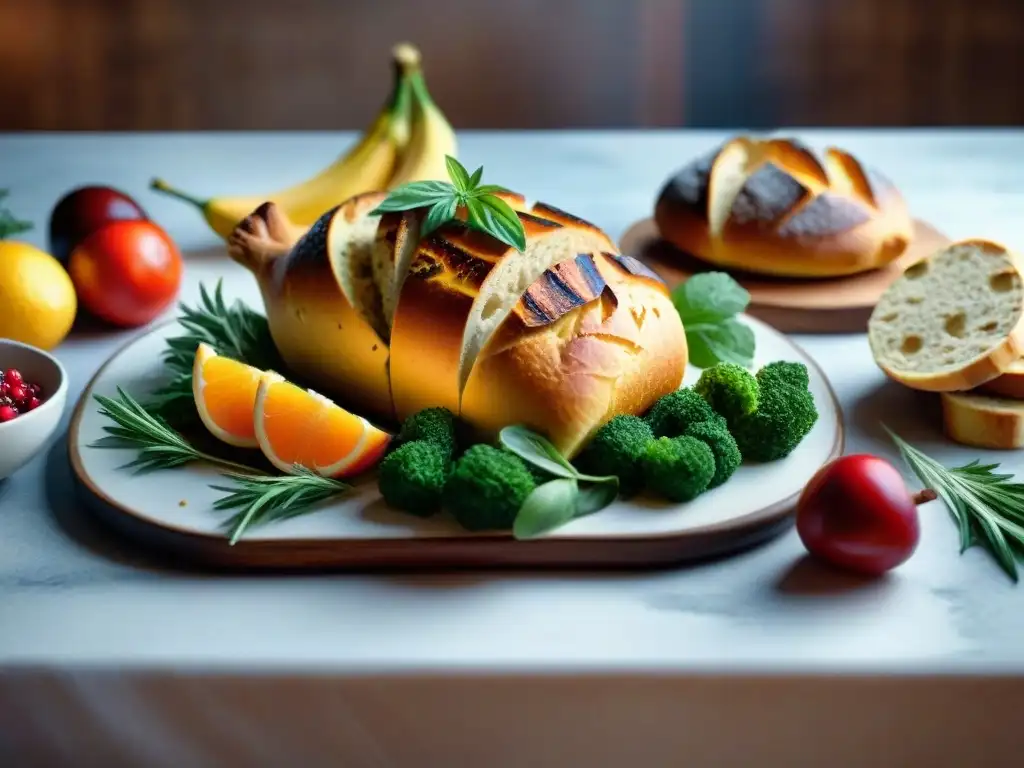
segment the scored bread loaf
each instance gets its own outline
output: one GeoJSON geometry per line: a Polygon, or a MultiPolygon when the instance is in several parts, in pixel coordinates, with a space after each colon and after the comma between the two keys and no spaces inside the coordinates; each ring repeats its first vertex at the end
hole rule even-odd
{"type": "Polygon", "coordinates": [[[295,242],[293,229],[281,209],[271,202],[262,205],[240,223],[228,241],[229,256],[254,274],[263,298],[271,335],[287,367],[305,379],[324,388],[325,393],[361,410],[365,416],[393,419],[388,370],[388,349],[379,332],[383,318],[379,297],[373,286],[371,261],[379,217],[369,215],[387,196],[383,193],[360,194],[325,213],[295,242]]]}
{"type": "Polygon", "coordinates": [[[948,246],[932,256],[907,268],[887,289],[873,311],[868,324],[868,340],[875,361],[889,377],[909,387],[929,391],[959,391],[973,389],[1001,375],[1024,354],[1024,286],[1021,261],[1002,246],[986,240],[965,240],[948,246]]]}
{"type": "Polygon", "coordinates": [[[941,394],[944,431],[949,438],[962,444],[975,447],[995,449],[1014,449],[1024,447],[1024,402],[1013,399],[993,397],[982,394],[962,392],[945,392],[941,394]]]}
{"type": "Polygon", "coordinates": [[[473,363],[484,342],[530,286],[548,267],[582,253],[592,253],[608,249],[608,237],[585,222],[564,225],[524,212],[516,212],[526,233],[526,249],[523,253],[459,222],[449,223],[420,241],[398,297],[391,333],[391,387],[396,415],[401,418],[427,407],[442,406],[458,414],[461,393],[473,363]]]}
{"type": "Polygon", "coordinates": [[[617,414],[642,414],[660,397],[681,387],[688,357],[684,329],[663,282],[633,258],[608,253],[582,255],[551,268],[527,290],[525,297],[486,344],[470,374],[461,403],[461,417],[491,437],[507,424],[522,424],[547,435],[559,451],[571,459],[601,425],[617,414]]]}
{"type": "Polygon", "coordinates": [[[737,136],[685,166],[662,187],[655,206],[655,221],[663,238],[685,252],[719,267],[780,276],[818,278],[850,275],[884,266],[903,254],[913,235],[913,225],[903,198],[891,181],[844,151],[830,146],[821,155],[794,139],[737,136]]]}

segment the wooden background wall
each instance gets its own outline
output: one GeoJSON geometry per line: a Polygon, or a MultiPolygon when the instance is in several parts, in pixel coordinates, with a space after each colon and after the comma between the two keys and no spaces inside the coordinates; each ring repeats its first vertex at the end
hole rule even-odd
{"type": "Polygon", "coordinates": [[[458,128],[519,128],[657,126],[893,125],[950,124],[1003,125],[1024,122],[1024,102],[1015,83],[1024,66],[1024,0],[478,0],[0,0],[0,130],[336,129],[362,127],[379,106],[389,85],[388,52],[392,43],[407,38],[422,48],[430,90],[458,128]]]}

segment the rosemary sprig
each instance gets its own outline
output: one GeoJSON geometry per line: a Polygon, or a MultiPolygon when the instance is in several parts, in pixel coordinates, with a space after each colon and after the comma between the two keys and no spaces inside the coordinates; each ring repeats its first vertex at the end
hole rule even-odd
{"type": "Polygon", "coordinates": [[[348,491],[351,486],[340,481],[321,477],[300,466],[293,467],[293,475],[270,475],[258,469],[224,459],[198,450],[161,418],[152,414],[121,388],[117,388],[117,398],[93,395],[100,406],[100,414],[113,421],[114,425],[103,426],[107,436],[93,442],[89,447],[122,449],[132,448],[138,451],[137,457],[125,466],[139,472],[174,468],[195,461],[204,461],[229,470],[222,475],[229,480],[230,485],[210,485],[214,489],[226,494],[213,504],[217,511],[234,510],[235,514],[224,523],[230,531],[230,544],[234,545],[250,526],[291,518],[310,512],[316,504],[348,491]]]}
{"type": "Polygon", "coordinates": [[[0,189],[0,240],[28,231],[33,229],[33,223],[19,219],[9,210],[3,202],[9,195],[9,190],[5,189],[0,189]]]}
{"type": "Polygon", "coordinates": [[[264,370],[281,368],[280,357],[272,340],[266,318],[241,302],[228,305],[223,298],[222,281],[218,281],[213,294],[209,293],[204,285],[200,284],[200,300],[196,307],[180,304],[181,315],[177,322],[186,330],[183,334],[168,339],[161,359],[172,378],[155,391],[146,406],[147,410],[168,418],[179,414],[184,410],[193,414],[192,370],[196,350],[200,343],[206,343],[218,353],[264,370]]]}
{"type": "Polygon", "coordinates": [[[283,520],[302,515],[310,511],[316,504],[347,492],[351,486],[340,481],[320,476],[303,467],[296,466],[291,475],[247,475],[231,473],[223,475],[232,481],[233,486],[210,486],[227,494],[215,502],[214,510],[237,510],[226,524],[231,530],[230,544],[235,544],[247,528],[253,525],[283,520]]]}
{"type": "Polygon", "coordinates": [[[990,551],[1000,566],[1014,582],[1018,581],[1017,557],[1024,553],[1024,484],[1015,481],[1012,474],[994,472],[1000,467],[998,463],[982,464],[977,459],[960,467],[948,468],[903,440],[888,428],[884,427],[900,450],[901,456],[923,485],[935,491],[946,504],[958,526],[960,534],[961,554],[972,546],[980,544],[990,551]]]}

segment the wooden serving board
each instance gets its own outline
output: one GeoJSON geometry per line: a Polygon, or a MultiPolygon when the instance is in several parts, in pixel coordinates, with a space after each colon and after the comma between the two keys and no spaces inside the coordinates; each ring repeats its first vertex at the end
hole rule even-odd
{"type": "MultiPolygon", "coordinates": [[[[117,352],[86,387],[73,415],[69,435],[69,458],[83,499],[103,521],[150,547],[179,556],[184,562],[219,567],[282,569],[494,566],[573,567],[654,567],[718,555],[752,546],[787,528],[799,492],[818,468],[842,453],[844,442],[841,411],[830,385],[817,365],[780,333],[753,318],[743,318],[755,331],[758,365],[780,359],[804,362],[809,366],[812,391],[821,417],[791,457],[771,464],[742,466],[728,482],[684,505],[643,498],[619,502],[539,539],[518,542],[504,533],[467,533],[444,513],[425,521],[387,508],[372,476],[358,484],[352,494],[309,515],[252,529],[234,546],[229,545],[222,527],[225,516],[211,507],[218,494],[208,486],[219,481],[215,467],[194,465],[139,475],[123,468],[134,452],[90,447],[109,422],[99,414],[93,394],[114,396],[117,385],[137,397],[145,396],[162,378],[159,356],[167,337],[181,333],[176,321],[152,329],[117,352]]],[[[700,371],[688,369],[685,383],[696,381],[700,371]]]]}
{"type": "MultiPolygon", "coordinates": [[[[929,223],[915,219],[915,235],[910,247],[902,257],[885,268],[843,278],[813,279],[775,278],[763,275],[727,270],[750,293],[751,299],[747,313],[786,333],[865,333],[871,312],[884,291],[908,266],[930,255],[951,241],[929,223]]],[[[662,240],[653,218],[647,218],[633,224],[620,239],[620,251],[641,259],[673,287],[696,273],[722,269],[708,264],[662,240]]]]}

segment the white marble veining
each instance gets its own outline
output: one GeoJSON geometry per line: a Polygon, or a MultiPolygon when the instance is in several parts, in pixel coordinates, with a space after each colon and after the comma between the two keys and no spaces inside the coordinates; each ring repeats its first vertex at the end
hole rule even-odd
{"type": "MultiPolygon", "coordinates": [[[[646,667],[709,670],[952,671],[988,668],[1019,672],[1024,666],[1024,585],[1016,588],[978,548],[960,556],[955,528],[938,501],[922,509],[923,538],[916,556],[888,578],[867,584],[823,571],[803,560],[800,542],[793,530],[753,552],[681,570],[625,574],[475,574],[222,577],[170,569],[96,527],[72,495],[63,434],[50,450],[0,486],[0,665],[14,663],[259,667],[403,668],[646,667]]],[[[252,278],[230,263],[196,212],[145,188],[153,174],[200,194],[271,190],[318,168],[352,139],[348,134],[152,135],[33,135],[0,137],[0,178],[17,213],[38,223],[27,239],[44,246],[47,214],[62,192],[81,183],[109,183],[130,192],[189,254],[184,299],[194,299],[197,284],[223,276],[228,294],[256,301],[252,278]]],[[[672,170],[725,135],[722,131],[660,132],[464,133],[460,151],[467,165],[484,164],[485,177],[593,220],[617,237],[636,219],[648,214],[661,183],[672,170]]],[[[795,131],[812,142],[834,142],[884,170],[900,185],[914,212],[954,237],[987,236],[1024,248],[1024,131],[795,131]]],[[[981,453],[951,446],[938,433],[933,402],[887,383],[873,364],[863,335],[797,338],[831,377],[845,411],[849,452],[869,451],[897,458],[878,427],[881,419],[947,463],[965,461],[981,453]]],[[[100,364],[134,332],[91,332],[75,334],[56,352],[71,376],[70,403],[100,364]]],[[[1024,472],[1021,453],[994,454],[1009,470],[1024,472]]]]}

